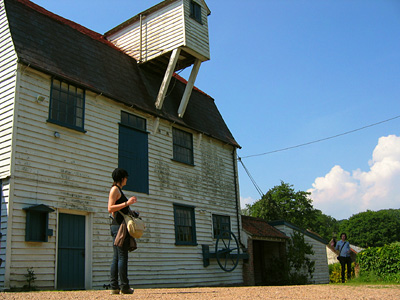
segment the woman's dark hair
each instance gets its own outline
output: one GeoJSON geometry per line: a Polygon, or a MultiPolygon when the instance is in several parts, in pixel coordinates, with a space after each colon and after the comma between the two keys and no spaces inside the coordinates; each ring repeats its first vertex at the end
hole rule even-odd
{"type": "Polygon", "coordinates": [[[112,173],[112,177],[114,182],[114,184],[119,183],[121,183],[124,178],[127,177],[128,177],[128,172],[124,169],[120,168],[116,168],[112,173]]]}
{"type": "Polygon", "coordinates": [[[346,235],[345,236],[347,240],[347,234],[345,233],[341,233],[340,237],[342,237],[342,235],[346,235]]]}

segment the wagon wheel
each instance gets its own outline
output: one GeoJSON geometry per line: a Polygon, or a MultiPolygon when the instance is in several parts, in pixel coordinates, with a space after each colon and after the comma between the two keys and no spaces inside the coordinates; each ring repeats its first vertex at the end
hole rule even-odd
{"type": "Polygon", "coordinates": [[[237,239],[235,235],[230,231],[224,231],[219,235],[217,239],[215,248],[216,258],[219,265],[221,269],[227,272],[231,272],[237,267],[239,260],[239,244],[237,239]]]}

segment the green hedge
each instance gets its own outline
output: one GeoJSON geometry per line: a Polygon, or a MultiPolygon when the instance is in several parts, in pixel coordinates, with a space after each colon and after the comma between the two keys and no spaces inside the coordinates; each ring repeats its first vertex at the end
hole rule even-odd
{"type": "MultiPolygon", "coordinates": [[[[341,267],[340,263],[335,263],[330,265],[329,264],[329,269],[330,283],[341,283],[341,267]]],[[[354,278],[355,272],[355,265],[353,262],[351,266],[352,268],[351,274],[352,278],[354,278]]],[[[345,276],[345,280],[347,283],[347,271],[346,269],[345,276]]]]}
{"type": "Polygon", "coordinates": [[[378,279],[380,281],[400,283],[400,243],[398,242],[380,247],[372,247],[365,250],[361,252],[357,255],[357,262],[360,268],[360,273],[361,277],[378,279]]]}

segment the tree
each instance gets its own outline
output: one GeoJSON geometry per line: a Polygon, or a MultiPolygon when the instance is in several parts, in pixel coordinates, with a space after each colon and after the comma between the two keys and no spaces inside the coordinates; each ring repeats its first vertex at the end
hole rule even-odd
{"type": "Polygon", "coordinates": [[[294,231],[288,243],[288,248],[287,255],[289,271],[288,274],[288,280],[289,284],[307,284],[313,276],[313,273],[315,269],[315,261],[310,260],[310,255],[314,255],[314,253],[312,245],[307,243],[304,238],[304,235],[296,231],[294,231]]]}
{"type": "Polygon", "coordinates": [[[334,232],[336,235],[339,230],[339,222],[334,218],[330,216],[323,214],[320,210],[316,210],[315,212],[316,216],[314,220],[312,220],[311,219],[310,228],[313,232],[317,233],[325,239],[329,241],[333,236],[334,232]]]}
{"type": "Polygon", "coordinates": [[[310,193],[302,191],[295,191],[292,185],[281,181],[281,184],[272,188],[259,200],[252,205],[247,204],[245,209],[241,210],[243,214],[264,219],[267,221],[282,220],[292,223],[297,226],[304,229],[309,229],[318,234],[328,241],[332,238],[333,233],[338,231],[338,220],[324,214],[319,210],[313,208],[312,201],[309,197],[310,193]]]}
{"type": "Polygon", "coordinates": [[[316,220],[314,220],[317,214],[312,205],[312,201],[309,197],[310,193],[302,191],[295,191],[292,185],[281,181],[281,184],[272,188],[259,200],[253,204],[246,207],[250,215],[251,216],[261,218],[269,221],[280,220],[284,220],[305,229],[310,228],[310,225],[316,220]]]}
{"type": "Polygon", "coordinates": [[[395,242],[400,241],[400,209],[386,209],[388,210],[372,211],[368,210],[368,211],[356,214],[348,219],[341,222],[339,227],[341,232],[345,232],[347,235],[350,242],[351,243],[361,247],[380,247],[395,242]]]}

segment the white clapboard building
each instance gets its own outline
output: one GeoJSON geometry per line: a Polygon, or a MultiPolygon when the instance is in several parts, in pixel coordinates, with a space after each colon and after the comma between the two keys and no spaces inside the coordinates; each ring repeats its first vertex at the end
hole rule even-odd
{"type": "Polygon", "coordinates": [[[1,191],[0,290],[27,285],[28,268],[36,277],[34,284],[38,289],[101,289],[109,283],[109,271],[112,255],[112,240],[109,227],[110,219],[107,211],[108,193],[112,183],[111,172],[118,166],[129,170],[129,182],[124,189],[127,196],[137,195],[138,203],[134,205],[148,226],[138,244],[138,249],[129,255],[129,277],[133,287],[171,287],[204,286],[242,283],[242,260],[233,272],[224,272],[212,258],[206,268],[203,263],[202,245],[208,245],[212,250],[221,229],[229,229],[238,236],[240,225],[236,151],[239,146],[231,134],[217,108],[213,98],[193,86],[201,63],[210,58],[208,43],[208,17],[211,12],[203,0],[165,0],[104,34],[99,34],[50,12],[27,0],[0,0],[0,183],[1,191]],[[175,74],[178,69],[192,66],[192,72],[187,81],[175,74]]]}

